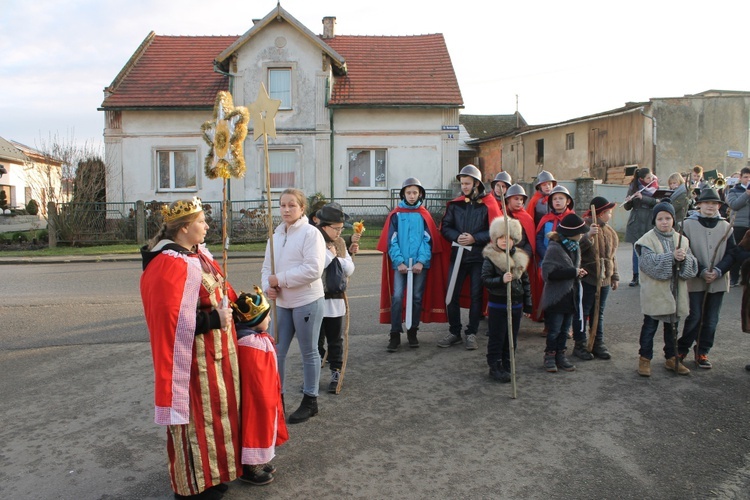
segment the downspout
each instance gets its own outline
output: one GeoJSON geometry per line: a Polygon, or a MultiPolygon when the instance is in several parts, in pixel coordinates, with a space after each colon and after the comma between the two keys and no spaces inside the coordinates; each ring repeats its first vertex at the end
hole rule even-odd
{"type": "Polygon", "coordinates": [[[656,174],[656,157],[657,135],[657,122],[655,117],[651,115],[647,115],[641,107],[640,112],[641,114],[652,121],[652,164],[651,169],[655,176],[656,174]]]}
{"type": "Polygon", "coordinates": [[[329,107],[330,87],[330,76],[326,82],[326,100],[325,105],[329,112],[329,119],[330,137],[329,144],[330,152],[329,150],[330,158],[330,198],[333,202],[335,198],[334,185],[334,123],[333,109],[329,107]]]}

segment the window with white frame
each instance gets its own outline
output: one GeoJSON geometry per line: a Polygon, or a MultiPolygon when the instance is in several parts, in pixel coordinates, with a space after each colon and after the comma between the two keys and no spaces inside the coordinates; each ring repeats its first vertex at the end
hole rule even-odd
{"type": "Polygon", "coordinates": [[[301,186],[300,169],[296,150],[269,150],[269,164],[271,187],[273,189],[283,189],[301,186]]]}
{"type": "Polygon", "coordinates": [[[167,191],[197,191],[197,185],[198,151],[195,149],[187,149],[183,150],[156,150],[156,161],[158,181],[158,191],[162,192],[167,191]]]}
{"type": "Polygon", "coordinates": [[[349,167],[348,186],[354,188],[386,188],[386,169],[387,165],[386,154],[387,149],[347,149],[349,167]]]}
{"type": "Polygon", "coordinates": [[[292,105],[292,72],[291,68],[269,68],[268,73],[269,98],[281,100],[280,109],[291,109],[292,105]]]}

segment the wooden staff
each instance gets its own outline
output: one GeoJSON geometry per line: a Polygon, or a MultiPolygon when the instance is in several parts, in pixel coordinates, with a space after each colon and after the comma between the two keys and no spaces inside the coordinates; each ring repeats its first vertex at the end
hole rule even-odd
{"type": "MultiPolygon", "coordinates": [[[[601,288],[603,268],[601,260],[600,236],[601,227],[594,238],[594,248],[596,268],[596,286],[594,306],[592,313],[593,315],[592,325],[589,331],[589,336],[587,344],[587,350],[590,354],[593,350],[599,321],[599,311],[601,300],[601,288]]],[[[591,205],[590,209],[592,216],[592,220],[594,224],[598,224],[595,205],[591,205]]],[[[584,332],[586,327],[586,317],[582,318],[584,332]]]]}
{"type": "MultiPolygon", "coordinates": [[[[273,233],[274,233],[272,212],[271,189],[270,172],[268,146],[268,138],[267,133],[263,132],[264,146],[264,164],[266,181],[267,213],[268,241],[270,253],[270,274],[275,275],[275,261],[273,233]]],[[[278,329],[276,303],[275,299],[270,300],[273,328],[273,335],[275,343],[278,343],[278,329]]]]}
{"type": "MultiPolygon", "coordinates": [[[[511,398],[517,399],[517,386],[515,360],[515,351],[513,330],[512,323],[512,281],[506,282],[506,290],[507,298],[506,307],[507,327],[511,369],[511,398]]],[[[501,199],[503,215],[505,219],[506,231],[505,233],[506,241],[510,241],[510,220],[507,209],[504,192],[501,199]]],[[[510,249],[506,243],[506,272],[511,272],[510,265],[510,249]]]]}
{"type": "Polygon", "coordinates": [[[343,382],[347,364],[348,357],[349,341],[350,312],[348,298],[345,291],[344,296],[346,313],[345,316],[345,323],[343,337],[344,335],[343,358],[338,383],[335,392],[338,396],[343,386],[343,382]]]}

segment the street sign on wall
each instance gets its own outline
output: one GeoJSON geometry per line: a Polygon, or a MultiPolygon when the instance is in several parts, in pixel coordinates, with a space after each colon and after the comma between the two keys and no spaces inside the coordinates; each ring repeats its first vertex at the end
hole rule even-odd
{"type": "Polygon", "coordinates": [[[740,151],[736,151],[728,150],[726,154],[727,157],[740,159],[744,158],[744,154],[740,151]]]}

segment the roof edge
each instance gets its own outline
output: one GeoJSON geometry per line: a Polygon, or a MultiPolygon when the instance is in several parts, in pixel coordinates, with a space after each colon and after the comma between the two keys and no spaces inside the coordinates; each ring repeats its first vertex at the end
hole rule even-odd
{"type": "Polygon", "coordinates": [[[104,89],[105,92],[114,92],[130,71],[141,57],[152,42],[156,35],[153,29],[145,38],[109,86],[104,89]]]}

